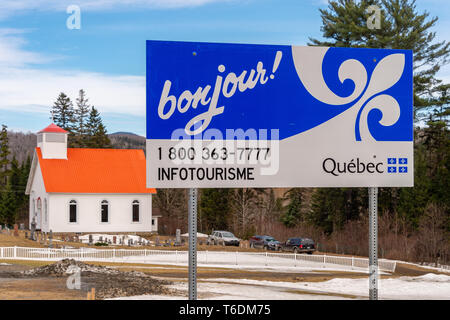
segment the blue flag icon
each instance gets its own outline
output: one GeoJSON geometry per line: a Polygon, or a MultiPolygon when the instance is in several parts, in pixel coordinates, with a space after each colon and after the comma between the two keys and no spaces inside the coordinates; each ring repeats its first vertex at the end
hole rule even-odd
{"type": "Polygon", "coordinates": [[[388,167],[388,173],[396,173],[397,172],[397,168],[395,167],[388,167]]]}
{"type": "Polygon", "coordinates": [[[389,165],[396,164],[397,163],[396,158],[388,158],[387,161],[389,165]]]}

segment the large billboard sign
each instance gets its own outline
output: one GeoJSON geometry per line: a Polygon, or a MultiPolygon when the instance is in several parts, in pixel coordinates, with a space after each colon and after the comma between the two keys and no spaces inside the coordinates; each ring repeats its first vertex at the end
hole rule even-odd
{"type": "Polygon", "coordinates": [[[146,97],[147,101],[147,186],[159,188],[220,187],[402,187],[413,186],[413,131],[412,52],[408,50],[233,44],[159,41],[147,41],[146,97]]]}

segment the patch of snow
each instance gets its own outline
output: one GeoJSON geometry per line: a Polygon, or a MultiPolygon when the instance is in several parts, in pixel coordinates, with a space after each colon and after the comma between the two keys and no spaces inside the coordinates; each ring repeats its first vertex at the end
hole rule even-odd
{"type": "MultiPolygon", "coordinates": [[[[150,241],[146,239],[136,235],[126,235],[120,234],[122,235],[116,234],[118,235],[104,234],[91,234],[92,236],[93,243],[101,242],[100,241],[101,238],[103,243],[104,242],[108,242],[112,244],[113,244],[113,240],[115,236],[116,240],[116,244],[119,244],[120,240],[121,238],[122,240],[122,244],[125,245],[128,243],[128,240],[132,240],[134,244],[140,242],[144,244],[149,245],[150,241]]],[[[89,234],[78,237],[82,243],[89,243],[89,234]]]]}
{"type": "MultiPolygon", "coordinates": [[[[443,299],[450,299],[450,277],[443,275],[428,274],[420,277],[408,277],[379,279],[379,299],[417,299],[421,300],[430,299],[434,300],[443,299]]],[[[282,287],[312,290],[330,294],[346,294],[367,297],[369,289],[369,282],[367,278],[352,279],[346,278],[336,278],[331,280],[323,282],[299,282],[295,283],[249,280],[223,279],[209,280],[214,281],[241,283],[254,285],[261,284],[268,286],[278,286],[282,287]]]]}
{"type": "Polygon", "coordinates": [[[450,283],[450,276],[446,275],[429,273],[422,276],[412,277],[402,277],[398,278],[404,281],[413,281],[432,282],[445,282],[450,283]]]}
{"type": "MultiPolygon", "coordinates": [[[[210,237],[208,235],[203,233],[197,232],[197,238],[206,238],[210,237]]],[[[181,237],[189,238],[187,237],[189,237],[189,233],[185,233],[180,235],[182,236],[181,237]]]]}
{"type": "MultiPolygon", "coordinates": [[[[346,299],[342,297],[317,295],[313,294],[291,292],[285,288],[235,284],[231,283],[199,282],[197,287],[198,297],[199,300],[278,300],[293,300],[300,299],[317,300],[346,299]]],[[[117,300],[156,300],[161,298],[165,299],[188,300],[188,287],[187,283],[176,283],[169,288],[184,292],[185,295],[170,296],[148,295],[114,298],[117,300]]]]}
{"type": "MultiPolygon", "coordinates": [[[[267,299],[272,300],[289,299],[316,300],[339,299],[368,299],[369,283],[368,278],[351,279],[347,278],[336,278],[328,281],[320,282],[283,282],[260,280],[219,278],[204,280],[198,283],[198,293],[199,299],[262,300],[267,299]]],[[[406,277],[379,279],[379,299],[435,300],[443,300],[450,299],[450,277],[445,275],[428,274],[418,277],[406,277]]],[[[151,299],[187,299],[188,283],[180,282],[169,287],[186,293],[186,296],[161,296],[151,295],[117,298],[122,299],[144,300],[151,299]]]]}

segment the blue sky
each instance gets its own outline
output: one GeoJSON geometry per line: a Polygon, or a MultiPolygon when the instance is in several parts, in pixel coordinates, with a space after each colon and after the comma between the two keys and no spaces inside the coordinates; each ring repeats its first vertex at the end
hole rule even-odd
{"type": "MultiPolygon", "coordinates": [[[[325,8],[327,2],[323,0],[128,0],[2,0],[0,4],[0,123],[7,124],[11,130],[36,131],[48,125],[50,108],[60,91],[65,91],[74,101],[80,88],[85,89],[90,103],[99,109],[109,132],[129,131],[144,135],[145,131],[145,39],[220,42],[305,45],[310,37],[321,38],[319,8],[325,8]],[[69,30],[66,26],[66,21],[70,14],[66,13],[67,5],[78,4],[81,10],[81,30],[69,30]]],[[[417,0],[418,11],[428,10],[432,16],[439,16],[440,20],[435,30],[439,40],[450,40],[450,10],[441,10],[447,4],[447,0],[417,0]]],[[[446,80],[450,81],[450,68],[445,67],[439,75],[446,80]]]]}

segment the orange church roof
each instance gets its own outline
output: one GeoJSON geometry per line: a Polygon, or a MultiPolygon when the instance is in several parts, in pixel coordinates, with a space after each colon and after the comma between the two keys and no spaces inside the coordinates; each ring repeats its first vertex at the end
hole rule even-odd
{"type": "Polygon", "coordinates": [[[67,148],[67,160],[63,159],[43,159],[40,148],[36,148],[38,158],[44,182],[45,188],[47,192],[65,193],[156,193],[155,188],[146,188],[146,162],[143,150],[125,149],[103,149],[67,148]]]}

